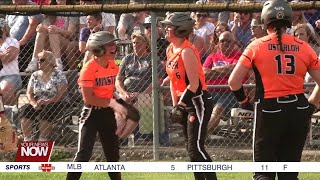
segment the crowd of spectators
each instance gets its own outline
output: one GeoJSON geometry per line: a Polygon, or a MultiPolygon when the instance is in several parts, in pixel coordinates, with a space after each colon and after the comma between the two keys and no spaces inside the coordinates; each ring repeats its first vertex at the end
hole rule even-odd
{"type": "MultiPolygon", "coordinates": [[[[30,16],[14,15],[7,15],[1,26],[0,37],[0,58],[5,67],[0,71],[0,87],[4,94],[4,100],[7,105],[13,104],[16,91],[22,87],[22,82],[19,72],[37,72],[38,74],[32,74],[28,87],[30,105],[28,109],[38,110],[32,104],[32,87],[36,88],[35,83],[42,65],[41,57],[47,54],[47,50],[52,52],[51,64],[59,71],[77,70],[78,65],[89,60],[91,56],[86,50],[86,43],[90,34],[103,30],[111,32],[124,41],[129,42],[130,46],[127,53],[123,55],[117,80],[117,88],[122,97],[129,102],[135,104],[140,108],[147,108],[139,105],[138,101],[150,102],[152,89],[151,82],[151,46],[150,42],[151,36],[151,17],[148,11],[121,14],[101,13],[89,14],[85,16],[60,16],[38,14],[30,16]]],[[[199,51],[208,83],[210,85],[226,85],[228,77],[242,52],[251,41],[266,35],[258,13],[243,12],[193,12],[189,14],[195,21],[194,32],[190,34],[189,39],[199,51]]],[[[293,28],[288,28],[287,32],[302,40],[309,42],[316,52],[320,53],[319,35],[320,29],[320,11],[314,10],[302,11],[294,11],[293,28]]],[[[216,103],[209,126],[210,129],[215,128],[222,117],[229,113],[230,108],[238,106],[233,96],[228,89],[213,89],[211,94],[216,103]]],[[[157,45],[159,61],[159,79],[165,79],[164,69],[166,58],[166,47],[170,44],[163,36],[163,28],[159,20],[166,18],[164,14],[159,13],[157,20],[157,45]]],[[[76,4],[87,5],[98,4],[93,0],[81,0],[77,2],[73,0],[12,0],[13,4],[20,5],[49,4],[54,5],[76,4]]],[[[201,0],[196,4],[228,2],[228,0],[201,0]]],[[[34,118],[25,113],[24,124],[26,124],[28,118],[34,118]]],[[[244,0],[240,0],[238,5],[254,1],[244,0]]],[[[143,3],[143,1],[131,0],[130,4],[143,3]]],[[[165,106],[171,103],[161,100],[165,106]]],[[[163,92],[162,96],[171,96],[163,92]]],[[[298,4],[299,0],[294,0],[293,2],[298,4]]],[[[56,89],[61,88],[58,83],[56,89]]],[[[150,111],[147,116],[152,117],[150,111]]],[[[166,84],[166,81],[158,83],[166,84]]],[[[146,133],[152,133],[148,129],[146,133]]],[[[261,3],[265,1],[255,1],[261,3]]]]}

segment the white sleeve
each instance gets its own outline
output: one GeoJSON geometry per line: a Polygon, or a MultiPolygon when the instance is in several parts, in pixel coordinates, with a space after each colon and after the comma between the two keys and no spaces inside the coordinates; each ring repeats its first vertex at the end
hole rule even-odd
{"type": "Polygon", "coordinates": [[[18,40],[17,40],[13,38],[9,38],[6,40],[6,44],[8,48],[9,47],[12,46],[17,48],[20,49],[20,46],[18,40]]]}
{"type": "Polygon", "coordinates": [[[215,29],[215,25],[213,23],[207,22],[206,27],[207,28],[206,35],[210,35],[214,33],[215,29]]]}

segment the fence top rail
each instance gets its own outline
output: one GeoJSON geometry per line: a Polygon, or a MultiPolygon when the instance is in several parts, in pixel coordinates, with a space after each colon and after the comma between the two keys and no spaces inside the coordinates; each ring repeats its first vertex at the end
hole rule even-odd
{"type": "MultiPolygon", "coordinates": [[[[75,12],[90,13],[99,12],[122,13],[130,12],[147,11],[210,11],[231,11],[246,12],[261,11],[263,3],[245,3],[241,4],[237,3],[218,3],[206,4],[184,3],[178,3],[174,4],[170,3],[148,3],[146,4],[110,4],[88,5],[0,5],[0,13],[5,14],[13,14],[22,13],[27,14],[46,13],[69,12],[75,12]]],[[[320,10],[320,1],[313,1],[311,2],[306,2],[292,3],[291,5],[294,10],[302,10],[315,9],[320,10]]]]}

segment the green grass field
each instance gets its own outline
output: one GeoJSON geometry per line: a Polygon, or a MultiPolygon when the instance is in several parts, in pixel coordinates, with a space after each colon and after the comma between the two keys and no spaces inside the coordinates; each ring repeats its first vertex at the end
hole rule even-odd
{"type": "MultiPolygon", "coordinates": [[[[122,179],[125,180],[172,180],[170,179],[179,180],[193,180],[193,173],[122,173],[122,179]]],[[[3,180],[58,180],[62,180],[66,178],[66,173],[0,173],[0,179],[3,180]]],[[[247,180],[251,179],[252,173],[217,173],[218,177],[218,180],[247,180]]],[[[106,173],[83,173],[81,180],[103,180],[108,179],[106,173]]],[[[299,180],[316,180],[320,179],[320,173],[300,173],[299,180]]]]}

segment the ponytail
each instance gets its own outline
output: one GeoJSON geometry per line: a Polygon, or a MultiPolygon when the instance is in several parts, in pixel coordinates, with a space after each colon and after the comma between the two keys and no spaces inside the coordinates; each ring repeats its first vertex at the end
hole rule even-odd
{"type": "Polygon", "coordinates": [[[280,48],[280,51],[283,52],[282,41],[282,35],[281,28],[283,28],[278,26],[274,28],[275,31],[277,36],[277,40],[279,44],[280,48]]]}
{"type": "Polygon", "coordinates": [[[277,37],[277,41],[278,41],[280,47],[280,51],[282,52],[284,51],[282,45],[283,45],[282,40],[282,30],[287,28],[288,26],[289,28],[290,22],[283,20],[277,20],[279,21],[275,21],[269,24],[268,27],[271,26],[271,28],[273,28],[276,33],[277,37]]]}

